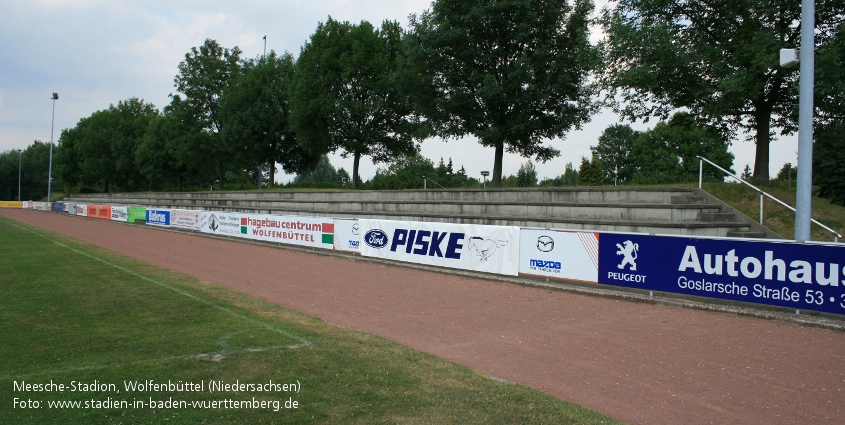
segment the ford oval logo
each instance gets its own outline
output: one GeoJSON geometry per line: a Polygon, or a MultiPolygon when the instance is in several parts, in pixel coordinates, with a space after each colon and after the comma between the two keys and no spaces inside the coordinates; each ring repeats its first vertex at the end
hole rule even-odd
{"type": "Polygon", "coordinates": [[[374,229],[365,233],[364,237],[364,241],[369,247],[380,249],[386,246],[388,242],[388,238],[386,233],[379,229],[374,229]]]}

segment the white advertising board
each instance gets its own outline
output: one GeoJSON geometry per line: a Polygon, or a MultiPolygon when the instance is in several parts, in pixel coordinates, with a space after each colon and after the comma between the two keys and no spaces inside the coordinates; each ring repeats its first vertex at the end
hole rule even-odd
{"type": "Polygon", "coordinates": [[[360,236],[358,219],[334,219],[334,249],[336,250],[352,252],[359,252],[360,236]]]}
{"type": "Polygon", "coordinates": [[[22,209],[32,209],[33,207],[33,202],[31,201],[23,201],[22,209]]]}
{"type": "Polygon", "coordinates": [[[245,237],[246,235],[241,234],[241,218],[242,214],[227,212],[200,211],[200,219],[199,230],[204,233],[240,237],[245,237]]]}
{"type": "Polygon", "coordinates": [[[256,214],[241,214],[241,235],[246,238],[267,241],[328,249],[334,249],[334,222],[332,218],[328,218],[297,216],[283,216],[256,214]]]}
{"type": "Polygon", "coordinates": [[[119,221],[126,222],[128,219],[128,207],[124,206],[112,206],[111,211],[111,220],[115,221],[119,221]]]}
{"type": "Polygon", "coordinates": [[[69,215],[77,215],[76,203],[66,203],[67,211],[69,215]]]}
{"type": "Polygon", "coordinates": [[[178,228],[178,229],[195,231],[200,229],[200,215],[201,211],[197,210],[186,210],[174,209],[170,211],[170,227],[178,228]]]}
{"type": "Polygon", "coordinates": [[[88,208],[87,204],[77,204],[76,207],[76,214],[82,216],[87,216],[87,212],[88,208]]]}
{"type": "Polygon", "coordinates": [[[520,232],[520,257],[519,274],[585,281],[594,283],[598,282],[599,233],[561,230],[537,229],[522,228],[520,232]]]}
{"type": "Polygon", "coordinates": [[[519,268],[519,228],[514,226],[495,226],[460,224],[359,219],[359,231],[361,236],[360,251],[362,255],[421,264],[517,276],[519,268]]]}
{"type": "Polygon", "coordinates": [[[33,209],[42,211],[46,211],[47,209],[47,204],[44,202],[33,202],[33,209]]]}

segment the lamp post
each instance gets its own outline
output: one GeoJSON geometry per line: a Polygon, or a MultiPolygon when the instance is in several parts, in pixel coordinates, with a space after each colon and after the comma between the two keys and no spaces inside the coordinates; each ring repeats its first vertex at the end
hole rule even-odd
{"type": "Polygon", "coordinates": [[[796,190],[795,240],[802,242],[810,240],[812,189],[813,125],[814,101],[813,103],[815,62],[814,41],[815,13],[815,0],[801,0],[801,46],[799,58],[800,63],[799,98],[799,112],[798,131],[799,135],[798,158],[798,172],[796,190]]]}
{"type": "Polygon", "coordinates": [[[21,175],[22,155],[22,150],[20,149],[16,149],[19,153],[19,175],[18,196],[18,201],[21,201],[21,175]]]}
{"type": "Polygon", "coordinates": [[[483,186],[486,190],[486,179],[488,175],[489,177],[489,171],[481,171],[481,173],[480,173],[483,177],[483,186]]]}
{"type": "Polygon", "coordinates": [[[48,188],[48,193],[47,202],[50,203],[51,201],[51,194],[52,172],[52,164],[53,142],[54,125],[55,107],[55,101],[59,98],[57,93],[53,92],[51,99],[53,100],[52,116],[51,121],[51,129],[50,150],[49,165],[48,188]]]}

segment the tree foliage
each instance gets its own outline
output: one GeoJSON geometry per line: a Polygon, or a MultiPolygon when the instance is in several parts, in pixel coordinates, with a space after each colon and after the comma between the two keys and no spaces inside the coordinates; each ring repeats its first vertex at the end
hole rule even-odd
{"type": "Polygon", "coordinates": [[[411,82],[418,108],[427,118],[435,133],[445,138],[474,135],[483,146],[495,148],[492,184],[500,187],[502,179],[502,160],[505,150],[544,162],[558,155],[559,150],[543,144],[544,139],[562,137],[570,130],[586,122],[594,109],[587,77],[594,65],[594,52],[588,41],[588,20],[593,4],[587,0],[576,0],[573,6],[565,0],[468,1],[464,0],[438,0],[420,16],[411,16],[411,33],[408,38],[411,82]]]}
{"type": "Polygon", "coordinates": [[[628,125],[614,124],[604,130],[599,137],[596,146],[591,147],[592,158],[600,160],[606,180],[612,181],[617,184],[624,184],[629,182],[637,170],[637,166],[633,152],[634,144],[640,133],[634,130],[628,125]]]}
{"type": "MultiPolygon", "coordinates": [[[[619,0],[615,8],[605,9],[600,20],[608,37],[602,45],[608,100],[622,99],[623,105],[616,104],[617,110],[630,120],[658,116],[665,119],[677,108],[686,108],[703,121],[720,129],[728,138],[740,132],[751,131],[756,145],[754,177],[759,180],[769,180],[769,143],[775,126],[786,135],[796,128],[797,71],[779,67],[779,48],[796,48],[800,43],[800,2],[783,0],[715,0],[706,2],[681,0],[619,0]]],[[[816,0],[816,44],[822,52],[840,29],[845,10],[842,0],[816,0]]],[[[829,70],[829,59],[818,63],[823,74],[829,70]]]]}
{"type": "Polygon", "coordinates": [[[333,20],[329,17],[325,23],[321,23],[302,49],[296,65],[297,69],[291,93],[291,126],[296,131],[300,144],[308,150],[320,154],[340,150],[342,156],[353,155],[353,186],[358,187],[358,170],[361,156],[369,156],[374,163],[386,162],[398,155],[411,155],[419,150],[414,141],[418,128],[410,103],[399,89],[397,77],[400,64],[403,59],[402,31],[397,22],[385,21],[379,30],[364,20],[358,25],[333,20]]]}
{"type": "MultiPolygon", "coordinates": [[[[698,181],[700,161],[697,156],[704,157],[732,173],[734,155],[728,151],[728,144],[723,135],[709,128],[696,124],[695,118],[687,113],[677,113],[667,122],[660,122],[653,129],[643,132],[634,143],[633,155],[638,168],[631,181],[638,183],[672,183],[698,181]]],[[[722,181],[726,175],[712,166],[705,166],[703,174],[704,178],[722,181]]]]}
{"type": "MultiPolygon", "coordinates": [[[[0,153],[0,200],[40,200],[47,196],[47,184],[49,172],[49,144],[39,141],[35,141],[19,153],[17,149],[13,149],[0,153]],[[20,173],[20,199],[18,197],[19,171],[20,173]]],[[[61,178],[56,173],[54,168],[54,187],[60,187],[63,183],[61,178]]],[[[61,148],[55,148],[54,155],[59,152],[61,148]]]]}
{"type": "Polygon", "coordinates": [[[159,112],[153,105],[136,98],[130,98],[106,109],[95,112],[91,116],[81,119],[74,128],[63,130],[59,139],[60,152],[56,153],[56,161],[57,173],[71,186],[97,186],[108,192],[113,184],[118,184],[123,191],[128,191],[141,181],[141,177],[136,162],[136,151],[143,139],[151,120],[158,116],[159,112]]]}
{"type": "Polygon", "coordinates": [[[300,147],[295,134],[289,123],[290,109],[289,89],[294,75],[294,59],[288,52],[279,56],[272,50],[268,56],[245,62],[244,69],[224,90],[220,108],[221,120],[224,124],[224,135],[228,145],[243,167],[253,170],[266,164],[269,169],[270,184],[274,184],[275,164],[279,163],[287,173],[299,173],[314,167],[320,159],[320,155],[311,153],[300,147]]]}
{"type": "Polygon", "coordinates": [[[178,67],[179,71],[174,80],[175,87],[179,93],[173,96],[176,101],[171,107],[181,109],[177,114],[195,123],[189,127],[199,129],[205,141],[197,146],[194,153],[217,166],[218,179],[221,185],[224,183],[226,170],[231,165],[235,158],[221,133],[223,129],[223,119],[221,115],[221,103],[224,89],[241,73],[240,49],[236,47],[231,49],[222,47],[216,40],[206,39],[202,46],[192,47],[178,67]]]}
{"type": "Polygon", "coordinates": [[[842,166],[845,162],[845,123],[839,122],[826,125],[818,129],[814,148],[813,179],[814,185],[819,185],[819,196],[825,198],[838,205],[845,205],[845,167],[842,166]]]}
{"type": "Polygon", "coordinates": [[[596,159],[591,160],[585,157],[582,157],[578,172],[578,184],[582,186],[598,186],[607,184],[608,182],[603,170],[603,165],[600,160],[596,159]]]}

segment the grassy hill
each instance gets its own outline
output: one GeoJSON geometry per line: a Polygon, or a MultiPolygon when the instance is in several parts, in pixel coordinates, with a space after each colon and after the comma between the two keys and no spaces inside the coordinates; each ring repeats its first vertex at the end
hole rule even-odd
{"type": "MultiPolygon", "coordinates": [[[[755,220],[759,220],[760,194],[747,186],[735,183],[705,183],[703,189],[707,192],[755,220]]],[[[794,239],[795,213],[771,200],[764,198],[764,225],[775,232],[787,239],[794,239]]],[[[835,230],[840,234],[845,235],[845,207],[832,204],[827,200],[814,196],[812,202],[812,218],[835,230]]],[[[772,184],[758,187],[769,194],[794,207],[796,199],[796,192],[794,186],[790,188],[784,182],[772,182],[772,184]]],[[[811,239],[815,241],[834,241],[834,235],[816,224],[811,225],[811,239]]]]}

